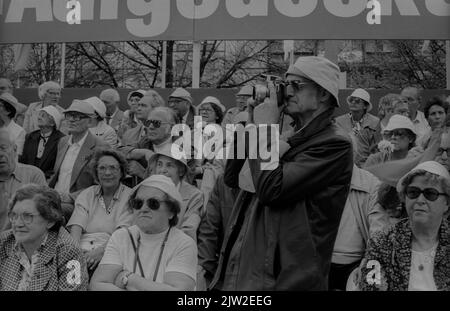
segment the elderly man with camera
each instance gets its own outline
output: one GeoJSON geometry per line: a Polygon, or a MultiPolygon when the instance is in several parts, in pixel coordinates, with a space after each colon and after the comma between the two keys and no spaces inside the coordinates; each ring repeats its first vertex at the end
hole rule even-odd
{"type": "Polygon", "coordinates": [[[229,187],[239,186],[246,191],[240,191],[231,215],[220,254],[218,268],[209,288],[220,290],[328,290],[328,276],[333,248],[352,176],[352,145],[348,135],[332,123],[333,111],[338,105],[338,90],[339,68],[327,59],[319,57],[302,57],[286,72],[286,81],[278,84],[278,92],[273,84],[269,83],[269,98],[257,106],[257,101],[249,100],[249,118],[246,129],[255,126],[259,133],[256,145],[249,140],[248,155],[264,145],[277,148],[276,143],[268,140],[263,125],[279,124],[282,115],[287,113],[294,121],[294,132],[285,140],[279,140],[279,161],[265,166],[261,158],[229,159],[225,172],[225,181],[229,187]],[[250,173],[249,178],[245,178],[245,171],[250,173]]]}

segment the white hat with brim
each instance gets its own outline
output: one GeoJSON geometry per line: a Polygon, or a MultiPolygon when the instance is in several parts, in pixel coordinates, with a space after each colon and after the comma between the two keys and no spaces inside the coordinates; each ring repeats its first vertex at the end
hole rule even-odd
{"type": "Polygon", "coordinates": [[[172,143],[173,144],[168,144],[163,146],[162,148],[155,150],[155,154],[150,157],[148,162],[150,166],[151,165],[152,165],[154,161],[158,158],[159,155],[163,155],[167,157],[171,158],[181,163],[185,166],[188,171],[189,168],[187,162],[186,155],[182,149],[178,144],[172,143]]]}
{"type": "Polygon", "coordinates": [[[355,89],[351,95],[347,97],[347,104],[349,104],[349,100],[352,96],[353,97],[359,98],[365,101],[368,105],[367,112],[370,112],[373,108],[373,106],[370,100],[370,95],[366,90],[359,88],[360,89],[355,89]]]}
{"type": "Polygon", "coordinates": [[[402,193],[404,189],[404,187],[402,184],[405,179],[411,174],[418,171],[422,170],[433,174],[442,177],[447,180],[450,181],[450,175],[446,168],[444,166],[437,162],[433,161],[428,161],[419,164],[409,172],[402,177],[398,182],[396,188],[398,193],[402,193]]]}
{"type": "Polygon", "coordinates": [[[417,134],[414,125],[411,120],[407,117],[402,115],[392,115],[384,131],[391,131],[397,129],[407,129],[414,133],[416,136],[417,134]]]}
{"type": "Polygon", "coordinates": [[[211,96],[207,96],[197,107],[197,113],[199,113],[200,107],[204,104],[211,103],[216,105],[221,109],[222,113],[225,113],[226,109],[224,105],[215,97],[211,96]]]}
{"type": "Polygon", "coordinates": [[[38,111],[44,111],[53,118],[53,119],[55,123],[56,129],[59,129],[62,121],[63,120],[63,116],[54,106],[50,105],[47,106],[42,108],[38,111]]]}
{"type": "Polygon", "coordinates": [[[95,111],[91,104],[85,101],[76,99],[75,98],[69,108],[64,111],[64,113],[72,112],[76,112],[84,114],[88,116],[92,117],[95,115],[95,111]]]}
{"type": "Polygon", "coordinates": [[[0,95],[0,99],[9,104],[14,108],[17,114],[22,113],[25,111],[26,111],[27,107],[24,105],[18,102],[17,98],[16,98],[12,95],[8,93],[2,93],[4,94],[0,95]]]}
{"type": "Polygon", "coordinates": [[[339,98],[338,96],[339,90],[340,70],[338,66],[326,58],[315,56],[309,56],[305,57],[299,57],[295,63],[291,65],[285,75],[294,75],[306,78],[314,82],[326,90],[335,98],[337,106],[339,106],[339,98]]]}
{"type": "Polygon", "coordinates": [[[105,118],[106,116],[106,106],[103,101],[99,98],[94,96],[84,100],[83,101],[88,103],[92,105],[93,108],[101,118],[105,118]]]}
{"type": "Polygon", "coordinates": [[[149,187],[153,187],[158,189],[165,193],[173,199],[177,201],[181,207],[183,201],[180,193],[176,186],[170,178],[166,176],[162,175],[152,175],[144,180],[132,189],[130,196],[137,192],[140,187],[144,186],[149,187]]]}

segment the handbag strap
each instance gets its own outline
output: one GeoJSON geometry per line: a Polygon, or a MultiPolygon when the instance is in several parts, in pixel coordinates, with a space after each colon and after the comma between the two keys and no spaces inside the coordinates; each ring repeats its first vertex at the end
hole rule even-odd
{"type": "Polygon", "coordinates": [[[136,255],[135,256],[135,260],[133,269],[133,273],[137,272],[136,271],[136,264],[138,264],[142,277],[146,278],[145,277],[145,276],[142,266],[139,256],[140,237],[139,235],[138,240],[138,244],[137,248],[133,237],[129,229],[127,228],[126,228],[132,243],[132,245],[136,255]]]}
{"type": "Polygon", "coordinates": [[[167,242],[170,231],[172,227],[170,226],[168,230],[162,243],[158,259],[154,274],[153,281],[155,282],[157,277],[160,264],[162,257],[166,242],[167,242]]]}

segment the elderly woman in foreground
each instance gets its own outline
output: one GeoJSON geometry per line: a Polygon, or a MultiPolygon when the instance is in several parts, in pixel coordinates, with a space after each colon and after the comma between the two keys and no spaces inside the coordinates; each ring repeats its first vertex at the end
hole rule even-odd
{"type": "Polygon", "coordinates": [[[62,227],[64,220],[59,196],[56,191],[47,187],[31,184],[23,187],[17,191],[11,202],[8,215],[13,229],[0,234],[0,291],[40,291],[87,290],[88,278],[85,260],[81,250],[66,230],[62,227]]]}
{"type": "Polygon", "coordinates": [[[196,284],[197,248],[195,242],[180,230],[176,228],[177,218],[182,202],[181,196],[171,179],[162,175],[152,175],[134,188],[130,201],[130,205],[135,211],[135,225],[129,228],[123,228],[114,232],[106,248],[103,258],[93,276],[90,285],[91,290],[134,290],[165,291],[176,290],[180,291],[193,290],[196,284]]]}
{"type": "Polygon", "coordinates": [[[374,235],[370,241],[365,257],[365,263],[362,267],[359,288],[363,290],[416,291],[420,290],[431,291],[450,290],[450,230],[446,217],[450,200],[450,174],[440,163],[429,161],[420,164],[398,181],[397,188],[401,199],[405,204],[408,218],[399,222],[388,230],[374,235]]]}

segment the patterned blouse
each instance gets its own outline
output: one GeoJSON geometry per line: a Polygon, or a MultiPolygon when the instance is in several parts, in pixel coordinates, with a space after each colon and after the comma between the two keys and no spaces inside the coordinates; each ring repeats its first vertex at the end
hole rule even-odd
{"type": "MultiPolygon", "coordinates": [[[[412,239],[412,232],[409,219],[404,219],[399,222],[385,231],[378,232],[370,240],[366,252],[365,259],[369,268],[363,265],[359,288],[364,291],[377,291],[381,290],[396,291],[407,291],[409,285],[412,253],[411,249],[412,239]],[[387,282],[377,282],[377,267],[370,264],[371,259],[375,263],[379,263],[379,275],[387,282]]],[[[438,291],[450,291],[450,231],[449,224],[447,219],[443,219],[439,230],[438,243],[434,263],[433,277],[438,291]]]]}
{"type": "Polygon", "coordinates": [[[39,248],[35,251],[31,257],[31,262],[28,258],[24,249],[17,241],[14,247],[15,255],[18,259],[22,269],[22,276],[18,286],[17,291],[27,291],[33,275],[37,263],[39,259],[40,254],[40,250],[44,247],[48,237],[48,234],[46,234],[39,248]]]}

